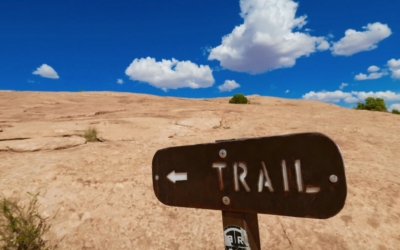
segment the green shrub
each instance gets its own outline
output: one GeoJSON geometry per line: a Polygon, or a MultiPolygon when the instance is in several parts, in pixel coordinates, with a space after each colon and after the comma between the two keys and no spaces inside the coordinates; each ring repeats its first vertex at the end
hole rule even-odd
{"type": "Polygon", "coordinates": [[[385,102],[382,98],[377,98],[369,97],[365,99],[365,104],[360,102],[358,102],[356,107],[355,108],[355,109],[360,110],[380,111],[386,111],[387,113],[387,110],[385,102]]]}
{"type": "Polygon", "coordinates": [[[242,94],[235,94],[229,101],[229,103],[238,104],[246,104],[248,103],[248,99],[242,94]]]}
{"type": "Polygon", "coordinates": [[[83,137],[89,142],[94,142],[98,141],[97,136],[97,132],[96,128],[92,127],[90,127],[86,130],[85,131],[83,137]]]}
{"type": "Polygon", "coordinates": [[[50,248],[47,242],[42,237],[47,233],[51,226],[46,224],[46,218],[43,218],[38,211],[39,204],[37,198],[38,194],[34,195],[27,193],[33,197],[32,198],[29,203],[28,207],[19,207],[16,203],[9,200],[4,197],[0,204],[0,248],[6,250],[31,250],[54,249],[56,246],[50,248]]]}
{"type": "Polygon", "coordinates": [[[392,112],[394,114],[400,114],[400,111],[396,109],[393,109],[392,112]]]}

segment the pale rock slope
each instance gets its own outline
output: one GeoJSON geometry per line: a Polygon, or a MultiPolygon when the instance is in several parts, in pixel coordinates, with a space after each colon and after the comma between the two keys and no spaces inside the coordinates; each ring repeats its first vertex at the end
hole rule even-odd
{"type": "Polygon", "coordinates": [[[228,103],[228,98],[202,99],[197,100],[124,93],[102,92],[63,93],[9,92],[0,92],[0,193],[22,204],[28,200],[27,192],[39,192],[40,212],[49,218],[52,227],[48,238],[55,244],[62,239],[58,249],[223,249],[222,217],[220,211],[167,207],[158,201],[153,193],[151,170],[152,158],[157,150],[173,146],[213,142],[223,139],[269,136],[305,132],[320,132],[330,137],[340,146],[345,162],[348,190],[348,195],[344,209],[335,217],[325,220],[259,215],[260,232],[262,249],[400,249],[400,116],[386,113],[352,110],[316,101],[294,100],[255,96],[250,96],[251,105],[234,105],[228,103]],[[87,143],[81,136],[90,125],[98,129],[101,142],[87,143]]]}

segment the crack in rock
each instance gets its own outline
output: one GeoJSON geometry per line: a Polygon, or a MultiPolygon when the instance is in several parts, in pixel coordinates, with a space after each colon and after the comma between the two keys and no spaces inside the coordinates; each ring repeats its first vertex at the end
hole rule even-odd
{"type": "Polygon", "coordinates": [[[127,110],[125,109],[121,110],[117,110],[107,111],[101,111],[95,112],[94,116],[95,114],[95,116],[98,115],[106,114],[111,113],[122,112],[127,110]]]}
{"type": "Polygon", "coordinates": [[[23,140],[32,139],[30,138],[10,138],[6,139],[0,139],[0,143],[2,141],[10,141],[23,140]]]}
{"type": "Polygon", "coordinates": [[[70,137],[54,137],[32,138],[18,139],[14,138],[14,140],[6,140],[0,141],[0,151],[25,152],[31,152],[49,150],[60,150],[78,146],[86,143],[86,139],[82,137],[72,136],[70,137]]]}
{"type": "Polygon", "coordinates": [[[280,218],[277,218],[279,223],[281,226],[284,233],[285,237],[288,241],[290,245],[291,249],[293,249],[293,246],[291,240],[288,235],[285,229],[285,228],[282,223],[279,219],[280,218]]]}

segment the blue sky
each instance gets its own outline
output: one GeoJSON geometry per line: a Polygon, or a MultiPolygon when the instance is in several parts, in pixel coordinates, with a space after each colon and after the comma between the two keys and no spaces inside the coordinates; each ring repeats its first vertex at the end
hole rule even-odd
{"type": "Polygon", "coordinates": [[[0,90],[56,91],[114,91],[194,98],[226,97],[238,93],[298,99],[310,99],[330,102],[346,107],[352,107],[369,96],[384,98],[388,107],[400,109],[400,0],[369,1],[351,0],[299,1],[285,0],[191,0],[176,0],[166,1],[154,0],[138,1],[134,0],[60,1],[41,0],[37,1],[16,0],[0,2],[0,90]]]}

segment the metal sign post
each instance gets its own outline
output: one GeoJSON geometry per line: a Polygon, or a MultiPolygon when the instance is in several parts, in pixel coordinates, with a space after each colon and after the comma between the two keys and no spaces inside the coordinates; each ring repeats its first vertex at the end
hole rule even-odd
{"type": "Polygon", "coordinates": [[[347,193],[346,179],[343,160],[339,147],[328,137],[319,133],[302,133],[279,136],[218,141],[214,143],[174,147],[158,150],[154,156],[152,164],[153,188],[156,196],[164,205],[184,207],[221,210],[223,217],[225,244],[227,250],[237,250],[260,249],[257,213],[306,218],[326,219],[335,215],[343,208],[347,193]]]}

